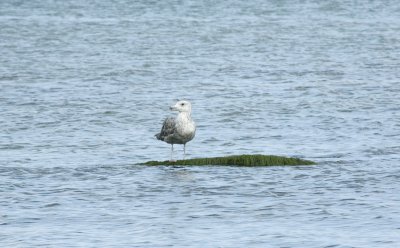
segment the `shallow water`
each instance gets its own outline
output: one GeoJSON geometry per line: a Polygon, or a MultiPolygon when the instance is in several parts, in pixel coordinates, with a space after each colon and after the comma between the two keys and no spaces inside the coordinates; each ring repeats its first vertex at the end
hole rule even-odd
{"type": "MultiPolygon", "coordinates": [[[[0,1],[0,127],[0,245],[4,247],[249,247],[400,247],[400,144],[400,60],[400,4],[396,1],[375,1],[371,2],[333,1],[326,3],[318,1],[171,1],[111,1],[102,3],[77,1],[10,1],[0,1]],[[304,157],[318,162],[318,166],[300,167],[240,168],[230,167],[144,167],[135,164],[145,161],[169,159],[170,146],[154,139],[169,111],[168,106],[178,98],[187,98],[193,102],[193,117],[199,125],[195,139],[188,144],[188,157],[217,156],[233,154],[269,154],[304,157]]],[[[175,157],[182,157],[182,149],[179,145],[175,157]]]]}

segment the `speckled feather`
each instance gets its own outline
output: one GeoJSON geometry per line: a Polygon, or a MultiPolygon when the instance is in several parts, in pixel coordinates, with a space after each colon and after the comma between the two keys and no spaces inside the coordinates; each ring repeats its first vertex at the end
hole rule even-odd
{"type": "Polygon", "coordinates": [[[174,134],[175,126],[175,118],[173,117],[168,117],[164,120],[162,128],[160,133],[156,134],[156,138],[159,140],[165,141],[164,140],[165,138],[169,136],[174,134]]]}

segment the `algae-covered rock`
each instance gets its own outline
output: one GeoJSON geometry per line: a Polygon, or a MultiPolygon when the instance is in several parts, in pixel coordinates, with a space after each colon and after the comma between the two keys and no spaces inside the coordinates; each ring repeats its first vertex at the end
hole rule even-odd
{"type": "Polygon", "coordinates": [[[311,165],[315,164],[315,162],[298,158],[284,157],[280,156],[266,155],[235,155],[231,156],[220,157],[204,158],[199,158],[184,160],[178,160],[173,162],[169,161],[149,161],[141,164],[150,166],[165,165],[188,165],[196,166],[205,165],[214,165],[237,166],[276,166],[299,165],[311,165]]]}

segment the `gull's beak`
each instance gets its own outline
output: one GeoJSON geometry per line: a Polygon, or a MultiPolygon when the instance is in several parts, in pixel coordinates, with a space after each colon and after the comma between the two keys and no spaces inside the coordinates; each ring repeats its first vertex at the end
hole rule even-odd
{"type": "Polygon", "coordinates": [[[178,109],[174,106],[170,106],[170,110],[172,111],[176,111],[178,109]]]}

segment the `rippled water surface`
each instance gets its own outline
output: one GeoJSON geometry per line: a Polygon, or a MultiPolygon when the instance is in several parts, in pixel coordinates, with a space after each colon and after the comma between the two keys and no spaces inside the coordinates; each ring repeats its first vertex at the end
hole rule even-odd
{"type": "MultiPolygon", "coordinates": [[[[0,247],[350,247],[400,247],[400,3],[396,1],[171,1],[23,1],[1,0],[0,9],[0,247]],[[148,160],[169,159],[170,145],[154,140],[163,120],[169,113],[168,106],[178,98],[191,99],[193,106],[193,117],[199,126],[195,139],[188,144],[188,157],[219,156],[233,154],[271,154],[303,157],[319,162],[316,166],[252,168],[224,167],[144,167],[136,164],[148,160]]],[[[179,145],[176,157],[182,157],[182,149],[179,145]]]]}

